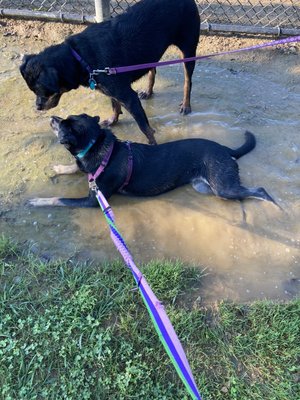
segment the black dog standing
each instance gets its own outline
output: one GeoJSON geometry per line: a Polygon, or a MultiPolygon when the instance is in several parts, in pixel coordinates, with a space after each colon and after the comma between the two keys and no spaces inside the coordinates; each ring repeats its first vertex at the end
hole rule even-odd
{"type": "MultiPolygon", "coordinates": [[[[126,12],[107,21],[89,26],[81,33],[69,37],[62,44],[50,46],[38,54],[25,56],[24,61],[20,68],[21,73],[30,89],[36,94],[36,108],[41,111],[56,107],[62,94],[80,86],[89,86],[90,71],[107,67],[126,66],[160,61],[159,60],[170,45],[175,45],[181,50],[183,57],[195,57],[200,31],[200,19],[198,9],[194,0],[141,0],[126,12]]],[[[131,87],[132,83],[140,78],[149,71],[149,81],[148,88],[140,94],[140,98],[149,98],[153,92],[153,88],[155,77],[155,69],[147,69],[115,75],[100,74],[96,77],[97,89],[111,98],[113,115],[105,124],[110,125],[117,122],[123,105],[135,119],[140,129],[146,136],[150,144],[155,144],[154,131],[150,126],[138,95],[131,87]]],[[[190,98],[192,82],[192,78],[195,62],[184,63],[184,83],[183,100],[180,107],[180,113],[187,114],[191,112],[190,98]]]]}

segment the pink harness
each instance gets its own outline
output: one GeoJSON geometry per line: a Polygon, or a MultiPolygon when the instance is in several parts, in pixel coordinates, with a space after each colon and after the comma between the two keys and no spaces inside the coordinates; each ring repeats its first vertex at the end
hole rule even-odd
{"type": "Polygon", "coordinates": [[[100,165],[94,174],[90,173],[88,175],[88,180],[90,183],[96,181],[96,180],[104,170],[107,165],[109,161],[113,150],[114,144],[114,142],[112,142],[105,156],[100,165]]]}
{"type": "MultiPolygon", "coordinates": [[[[109,162],[114,146],[114,142],[112,142],[105,156],[100,165],[94,174],[90,173],[88,175],[88,180],[90,185],[92,185],[101,174],[104,170],[109,162]]],[[[132,174],[133,166],[133,160],[131,147],[129,141],[126,142],[126,143],[128,150],[128,164],[126,180],[125,181],[121,186],[118,191],[122,191],[128,184],[130,180],[132,174]]]]}

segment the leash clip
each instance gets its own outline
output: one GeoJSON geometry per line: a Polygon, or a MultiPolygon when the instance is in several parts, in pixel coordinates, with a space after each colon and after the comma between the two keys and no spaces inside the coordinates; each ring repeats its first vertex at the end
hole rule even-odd
{"type": "Polygon", "coordinates": [[[100,73],[104,73],[108,75],[110,75],[114,73],[110,67],[106,67],[103,69],[96,69],[91,72],[90,76],[93,77],[95,75],[99,75],[100,73]]]}
{"type": "Polygon", "coordinates": [[[108,75],[111,75],[115,72],[112,72],[110,67],[105,67],[103,71],[105,73],[108,75]]]}
{"type": "Polygon", "coordinates": [[[95,193],[98,189],[97,185],[95,181],[96,180],[93,180],[89,181],[89,186],[90,190],[94,191],[95,193]]]}
{"type": "Polygon", "coordinates": [[[116,73],[114,70],[109,67],[105,67],[104,69],[96,69],[91,71],[93,72],[90,72],[89,85],[89,86],[91,90],[95,90],[97,86],[97,83],[94,77],[100,74],[100,73],[104,73],[107,75],[111,75],[116,73]]]}

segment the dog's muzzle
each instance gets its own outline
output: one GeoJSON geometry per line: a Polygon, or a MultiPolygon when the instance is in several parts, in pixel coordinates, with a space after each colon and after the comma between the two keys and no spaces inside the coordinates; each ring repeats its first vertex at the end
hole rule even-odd
{"type": "Polygon", "coordinates": [[[58,93],[56,94],[55,94],[50,97],[41,97],[37,96],[36,99],[36,108],[38,111],[47,110],[48,110],[57,106],[59,102],[61,96],[62,95],[58,93]]]}
{"type": "Polygon", "coordinates": [[[59,129],[59,125],[62,120],[62,118],[56,116],[52,116],[50,119],[50,125],[53,131],[58,138],[59,129]]]}

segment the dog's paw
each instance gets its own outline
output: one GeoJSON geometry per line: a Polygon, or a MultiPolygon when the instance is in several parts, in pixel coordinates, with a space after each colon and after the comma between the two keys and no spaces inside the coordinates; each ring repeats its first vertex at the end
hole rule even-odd
{"type": "Polygon", "coordinates": [[[118,122],[118,118],[117,118],[114,116],[112,116],[112,117],[105,120],[100,123],[100,126],[106,128],[104,127],[109,127],[114,125],[118,122]]]}
{"type": "Polygon", "coordinates": [[[55,173],[57,175],[69,174],[73,174],[79,171],[77,164],[74,164],[70,165],[54,165],[52,168],[52,169],[55,173]]]}
{"type": "Polygon", "coordinates": [[[157,145],[157,144],[156,140],[154,136],[155,130],[149,126],[147,130],[146,135],[148,139],[149,144],[152,145],[157,145]]]}
{"type": "Polygon", "coordinates": [[[146,90],[140,90],[139,92],[138,90],[138,95],[139,99],[143,100],[147,100],[152,97],[153,93],[153,92],[150,93],[146,90]]]}
{"type": "Polygon", "coordinates": [[[63,167],[65,166],[61,165],[53,165],[52,167],[52,171],[56,174],[58,175],[63,174],[64,169],[63,167]]]}
{"type": "Polygon", "coordinates": [[[149,139],[149,145],[157,145],[157,140],[156,142],[155,138],[151,138],[153,139],[149,139]]]}
{"type": "Polygon", "coordinates": [[[185,115],[189,114],[190,112],[191,114],[192,109],[191,111],[191,106],[186,106],[182,103],[181,102],[179,109],[180,114],[185,115]]]}

